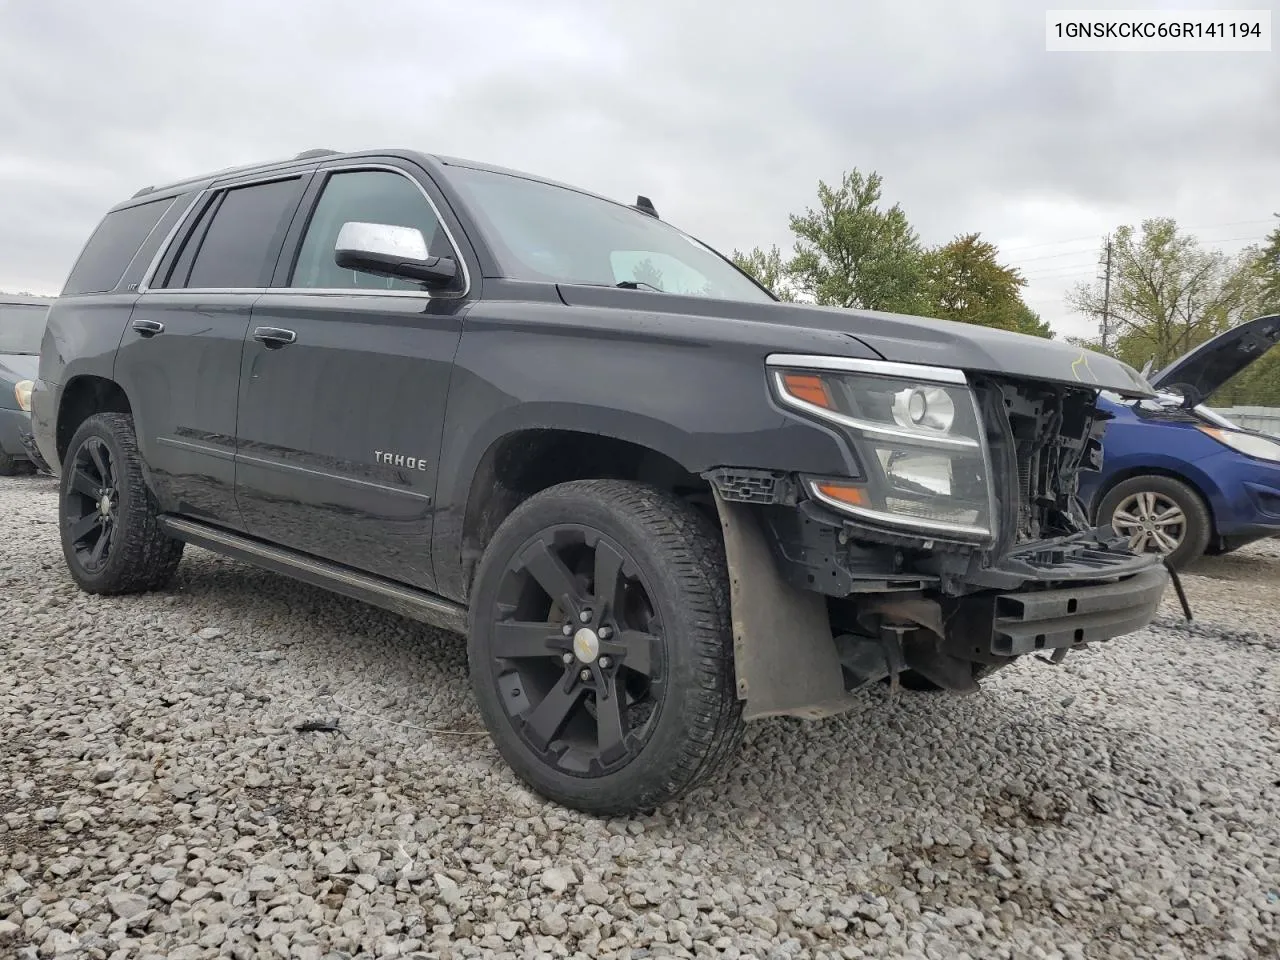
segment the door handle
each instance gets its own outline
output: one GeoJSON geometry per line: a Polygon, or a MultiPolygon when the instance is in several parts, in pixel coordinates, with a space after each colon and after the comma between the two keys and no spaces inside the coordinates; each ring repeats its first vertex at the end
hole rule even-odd
{"type": "Polygon", "coordinates": [[[132,321],[131,327],[145,337],[150,337],[164,332],[164,324],[158,321],[146,319],[137,319],[132,321]]]}
{"type": "Polygon", "coordinates": [[[295,342],[297,338],[295,331],[276,327],[256,327],[253,333],[253,338],[270,348],[278,348],[295,342]]]}

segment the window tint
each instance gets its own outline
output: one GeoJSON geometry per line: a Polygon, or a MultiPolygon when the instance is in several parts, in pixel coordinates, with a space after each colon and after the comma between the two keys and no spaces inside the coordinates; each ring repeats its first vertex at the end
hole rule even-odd
{"type": "Polygon", "coordinates": [[[63,296],[108,292],[115,287],[142,244],[161,217],[174,201],[172,197],[118,210],[107,214],[94,232],[71,272],[62,291],[63,296]]]}
{"type": "Polygon", "coordinates": [[[159,288],[183,287],[190,273],[195,254],[199,249],[206,228],[213,213],[217,208],[219,198],[213,197],[205,202],[193,226],[182,240],[177,259],[170,265],[167,277],[157,277],[151,286],[159,288]]]}
{"type": "Polygon", "coordinates": [[[0,302],[0,355],[39,355],[48,309],[48,304],[17,304],[0,302]]]}
{"type": "Polygon", "coordinates": [[[431,256],[456,256],[429,203],[418,186],[402,175],[386,171],[353,171],[334,174],[330,177],[316,206],[300,249],[290,283],[294,287],[341,289],[394,289],[423,290],[421,285],[407,280],[382,277],[339,267],[334,258],[335,243],[342,226],[348,222],[368,222],[415,228],[421,231],[431,256]]]}
{"type": "Polygon", "coordinates": [[[666,223],[631,208],[568,188],[527,178],[453,164],[447,169],[450,182],[459,189],[499,260],[505,276],[521,279],[612,286],[620,282],[644,284],[677,294],[735,300],[772,302],[772,298],[729,262],[696,239],[666,223]]]}
{"type": "MultiPolygon", "coordinates": [[[[291,179],[231,189],[222,198],[200,243],[185,288],[264,288],[269,282],[282,233],[297,203],[300,180],[291,179]]],[[[181,278],[175,275],[173,286],[179,285],[181,278]]]]}

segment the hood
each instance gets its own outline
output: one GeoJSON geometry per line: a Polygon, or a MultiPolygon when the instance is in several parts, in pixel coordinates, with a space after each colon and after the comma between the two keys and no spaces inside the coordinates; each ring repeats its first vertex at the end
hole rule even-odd
{"type": "Polygon", "coordinates": [[[570,305],[631,310],[643,315],[672,314],[743,321],[845,335],[887,360],[955,368],[970,371],[1110,390],[1127,397],[1152,397],[1155,392],[1135,369],[1114,358],[1056,341],[964,323],[896,314],[777,302],[737,302],[640,290],[622,290],[609,287],[561,284],[559,288],[563,301],[570,305]]]}
{"type": "Polygon", "coordinates": [[[1184,406],[1193,407],[1202,403],[1223,384],[1261,357],[1273,346],[1280,342],[1280,313],[1259,318],[1229,329],[1188,352],[1151,378],[1152,385],[1160,390],[1175,391],[1182,396],[1184,406]]]}
{"type": "Polygon", "coordinates": [[[1007,375],[1074,386],[1082,385],[1111,391],[1127,397],[1153,397],[1153,388],[1136,369],[1110,356],[1059,341],[972,324],[886,313],[841,311],[856,319],[855,337],[888,360],[955,367],[970,371],[1007,375]]]}

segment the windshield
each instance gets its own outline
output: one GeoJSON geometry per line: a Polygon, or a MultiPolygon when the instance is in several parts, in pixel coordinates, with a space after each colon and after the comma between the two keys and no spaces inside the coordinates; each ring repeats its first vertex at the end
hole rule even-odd
{"type": "Polygon", "coordinates": [[[771,303],[771,297],[714,251],[672,226],[629,207],[566,188],[517,176],[451,165],[449,177],[464,196],[501,265],[505,275],[515,279],[612,286],[624,284],[683,295],[771,303]]]}
{"type": "Polygon", "coordinates": [[[0,302],[0,354],[17,355],[39,355],[48,306],[44,304],[16,304],[0,302]]]}

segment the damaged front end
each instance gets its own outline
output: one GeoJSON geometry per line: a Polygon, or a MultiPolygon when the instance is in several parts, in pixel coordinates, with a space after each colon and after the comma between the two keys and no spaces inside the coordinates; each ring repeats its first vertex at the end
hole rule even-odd
{"type": "Polygon", "coordinates": [[[848,709],[854,691],[880,680],[913,688],[973,692],[981,678],[1027,654],[1041,653],[1056,662],[1074,650],[1140,629],[1153,618],[1170,577],[1157,558],[1133,553],[1109,528],[1092,528],[1076,496],[1079,471],[1100,466],[1102,422],[1094,389],[919,368],[924,376],[896,363],[883,373],[864,361],[835,375],[798,361],[771,371],[780,408],[842,427],[859,470],[850,477],[823,477],[734,468],[708,472],[725,536],[731,582],[738,690],[747,718],[776,715],[816,718],[848,709]],[[931,403],[943,411],[929,422],[931,403]]]}

